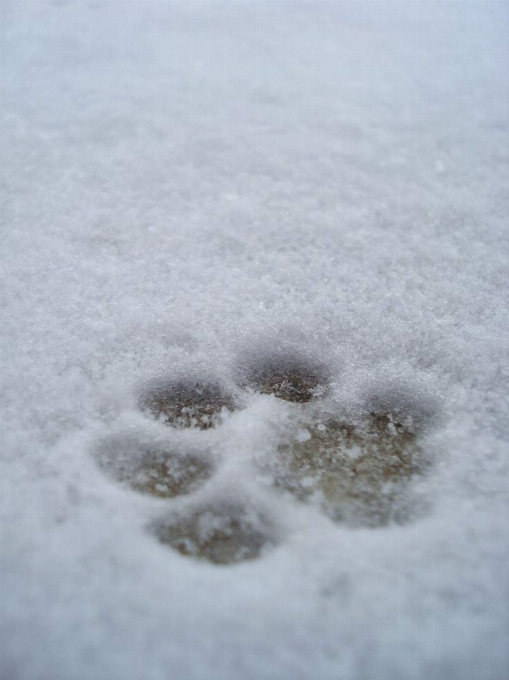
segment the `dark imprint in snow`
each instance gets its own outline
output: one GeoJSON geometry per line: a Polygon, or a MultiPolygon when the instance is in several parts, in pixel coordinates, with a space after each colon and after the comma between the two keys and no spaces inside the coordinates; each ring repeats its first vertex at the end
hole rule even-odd
{"type": "Polygon", "coordinates": [[[260,364],[251,367],[245,371],[245,385],[265,394],[272,394],[278,398],[295,403],[306,403],[314,399],[324,396],[328,380],[326,373],[321,366],[309,363],[298,357],[292,357],[278,356],[260,364]]]}
{"type": "Polygon", "coordinates": [[[189,381],[157,383],[147,390],[140,399],[140,408],[169,425],[179,428],[193,427],[205,430],[216,426],[222,422],[223,410],[234,411],[236,407],[233,397],[219,385],[211,382],[189,381]]]}
{"type": "Polygon", "coordinates": [[[175,517],[155,523],[151,529],[160,542],[174,548],[184,555],[204,560],[220,565],[232,564],[257,558],[267,549],[275,545],[275,532],[273,524],[265,515],[254,509],[237,503],[219,502],[198,509],[186,516],[175,517]]]}
{"type": "Polygon", "coordinates": [[[402,523],[410,519],[411,512],[407,494],[409,483],[414,476],[423,472],[428,464],[411,426],[389,413],[371,413],[355,425],[332,419],[303,426],[293,437],[278,445],[275,484],[293,493],[299,500],[318,499],[326,513],[337,522],[343,522],[351,526],[379,527],[392,522],[402,523]]]}
{"type": "Polygon", "coordinates": [[[194,453],[182,454],[163,444],[146,444],[125,438],[108,440],[102,444],[96,457],[101,468],[110,478],[127,485],[137,492],[163,498],[170,498],[195,491],[212,476],[214,469],[213,461],[203,453],[194,453]]]}

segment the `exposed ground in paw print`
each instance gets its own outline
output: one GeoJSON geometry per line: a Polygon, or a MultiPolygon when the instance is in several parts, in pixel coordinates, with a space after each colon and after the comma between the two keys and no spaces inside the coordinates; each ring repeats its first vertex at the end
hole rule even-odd
{"type": "MultiPolygon", "coordinates": [[[[331,374],[325,365],[303,355],[278,351],[268,356],[245,359],[237,374],[239,391],[231,394],[215,379],[176,379],[151,383],[139,398],[138,405],[142,412],[176,429],[191,428],[196,432],[177,432],[151,424],[157,438],[129,433],[104,439],[96,448],[94,454],[102,470],[111,478],[137,492],[167,499],[196,492],[206,481],[208,502],[189,499],[180,509],[170,513],[147,528],[162,543],[189,557],[223,565],[256,559],[281,541],[273,517],[252,505],[229,495],[236,490],[214,485],[215,464],[210,434],[202,431],[220,427],[227,413],[236,410],[242,389],[272,395],[289,403],[287,407],[276,411],[282,418],[280,423],[272,423],[280,438],[276,445],[265,450],[259,482],[266,489],[266,474],[273,488],[289,492],[299,501],[316,505],[334,521],[352,527],[379,527],[392,523],[403,523],[417,516],[411,484],[413,479],[427,470],[431,462],[422,447],[422,436],[437,415],[436,402],[408,386],[385,382],[367,396],[362,407],[341,416],[330,411],[331,374]]],[[[257,400],[267,415],[276,403],[257,400]]],[[[245,474],[253,475],[252,461],[245,458],[245,474]]],[[[256,486],[258,480],[251,478],[250,483],[256,486]]]]}
{"type": "Polygon", "coordinates": [[[292,436],[278,446],[275,473],[275,484],[291,492],[300,500],[315,498],[319,500],[325,512],[334,520],[353,526],[379,527],[390,522],[403,522],[410,517],[407,495],[408,485],[413,476],[423,472],[427,465],[427,460],[409,423],[403,422],[389,412],[373,412],[354,424],[332,419],[322,421],[318,420],[310,425],[304,425],[292,436]]]}
{"type": "Polygon", "coordinates": [[[244,383],[249,387],[264,394],[271,394],[286,401],[298,403],[306,403],[325,394],[328,381],[327,373],[321,365],[307,361],[300,357],[284,355],[272,357],[251,366],[245,373],[244,383]]]}
{"type": "Polygon", "coordinates": [[[170,498],[195,491],[213,474],[214,468],[213,458],[205,452],[191,452],[183,453],[176,450],[169,444],[160,442],[146,443],[126,436],[107,439],[97,448],[96,457],[101,468],[109,477],[128,486],[137,492],[163,498],[170,498]]]}
{"type": "Polygon", "coordinates": [[[175,382],[161,382],[154,384],[144,392],[139,401],[140,408],[154,417],[169,425],[179,428],[193,427],[201,429],[209,429],[220,424],[225,411],[234,411],[236,407],[234,398],[219,384],[213,382],[187,381],[182,380],[175,382]]]}
{"type": "Polygon", "coordinates": [[[198,508],[186,516],[175,516],[158,522],[150,528],[161,543],[166,544],[178,550],[181,554],[212,562],[219,565],[232,564],[259,557],[263,552],[276,544],[276,532],[272,521],[262,513],[251,507],[235,502],[218,501],[217,503],[198,508]]]}

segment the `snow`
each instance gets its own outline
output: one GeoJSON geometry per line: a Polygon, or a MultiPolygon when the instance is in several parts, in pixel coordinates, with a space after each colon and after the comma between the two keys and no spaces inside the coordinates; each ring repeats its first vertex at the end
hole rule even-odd
{"type": "Polygon", "coordinates": [[[110,0],[17,2],[2,2],[2,459],[1,572],[2,677],[24,680],[110,679],[263,680],[505,680],[509,675],[508,319],[509,5],[505,2],[167,2],[110,0]],[[275,488],[265,466],[289,431],[304,433],[313,418],[339,413],[350,422],[386,401],[415,430],[431,464],[409,487],[416,515],[404,523],[357,529],[331,520],[319,507],[275,488]],[[137,493],[97,464],[106,441],[162,441],[213,460],[211,475],[199,489],[171,499],[137,493]],[[270,540],[258,558],[223,566],[185,556],[157,540],[152,527],[169,518],[241,504],[256,531],[270,524],[270,540]],[[140,410],[141,394],[160,381],[218,384],[235,400],[236,410],[222,409],[220,425],[208,429],[174,428],[140,410]],[[325,395],[302,404],[259,393],[248,381],[271,366],[289,364],[314,372],[328,386],[325,395]]]}

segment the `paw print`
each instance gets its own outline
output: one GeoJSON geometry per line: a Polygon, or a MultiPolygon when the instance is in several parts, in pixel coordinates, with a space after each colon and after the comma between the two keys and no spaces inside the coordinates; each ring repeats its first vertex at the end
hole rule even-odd
{"type": "Polygon", "coordinates": [[[184,454],[165,441],[149,441],[131,436],[110,437],[102,441],[96,450],[96,459],[102,470],[111,478],[138,492],[162,498],[170,498],[192,492],[200,486],[213,474],[214,466],[211,456],[205,451],[188,451],[184,454]]]}
{"type": "Polygon", "coordinates": [[[161,542],[178,550],[181,554],[204,559],[216,564],[229,564],[256,558],[272,546],[276,545],[277,528],[268,516],[257,508],[238,501],[227,501],[218,499],[203,506],[199,506],[183,516],[174,515],[156,522],[151,527],[152,532],[161,542]]]}
{"type": "Polygon", "coordinates": [[[404,522],[411,511],[405,504],[407,487],[414,476],[423,472],[426,467],[426,459],[415,434],[391,412],[370,412],[354,423],[338,419],[318,419],[302,423],[290,437],[280,443],[272,466],[275,485],[292,493],[298,500],[318,503],[326,514],[334,520],[353,526],[378,527],[393,521],[404,522]]]}
{"type": "MultiPolygon", "coordinates": [[[[347,413],[337,413],[327,400],[332,383],[327,367],[303,357],[279,354],[243,364],[237,375],[238,392],[271,396],[288,402],[288,417],[279,433],[277,445],[254,462],[255,484],[266,489],[267,479],[272,493],[290,501],[317,507],[333,521],[352,527],[375,527],[410,521],[413,513],[412,480],[428,470],[430,462],[422,446],[422,431],[433,414],[433,408],[416,400],[411,393],[395,390],[371,396],[347,413]]],[[[159,541],[184,555],[218,564],[232,564],[260,557],[281,542],[283,533],[277,522],[259,501],[243,496],[235,489],[203,493],[203,488],[213,479],[221,465],[212,451],[207,431],[221,428],[226,418],[241,408],[239,399],[217,381],[168,380],[148,385],[138,397],[138,408],[145,417],[165,426],[158,429],[158,437],[127,434],[107,437],[96,444],[93,454],[100,468],[112,480],[136,492],[157,497],[167,503],[167,513],[146,528],[159,541]],[[168,500],[187,495],[188,503],[176,507],[168,500]],[[184,432],[184,438],[173,438],[172,432],[184,432]],[[192,439],[185,439],[185,432],[193,433],[192,439]]]]}
{"type": "Polygon", "coordinates": [[[298,357],[282,355],[277,355],[258,363],[252,363],[239,371],[241,385],[264,394],[271,394],[283,400],[295,403],[307,403],[324,396],[329,382],[328,372],[324,366],[298,357]]]}
{"type": "Polygon", "coordinates": [[[179,428],[194,427],[205,430],[219,425],[225,412],[231,412],[235,410],[235,403],[233,397],[220,385],[212,382],[186,381],[181,380],[176,382],[161,382],[151,385],[141,396],[139,402],[140,409],[158,419],[162,419],[166,424],[179,428]]]}

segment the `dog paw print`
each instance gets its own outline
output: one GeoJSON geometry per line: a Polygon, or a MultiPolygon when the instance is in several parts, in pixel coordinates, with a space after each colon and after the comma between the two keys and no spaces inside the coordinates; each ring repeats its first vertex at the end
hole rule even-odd
{"type": "MultiPolygon", "coordinates": [[[[389,523],[410,521],[413,512],[412,479],[425,473],[430,464],[422,443],[422,431],[433,409],[421,407],[411,394],[395,391],[372,396],[348,415],[335,412],[327,401],[331,385],[330,374],[324,365],[302,357],[279,354],[254,362],[247,362],[238,373],[238,390],[249,394],[270,395],[288,403],[276,447],[260,461],[246,461],[246,476],[265,489],[268,474],[273,494],[280,497],[280,502],[296,501],[317,507],[335,522],[352,527],[380,527],[389,523]]],[[[281,542],[282,532],[275,518],[258,501],[237,498],[233,489],[211,484],[220,472],[221,462],[215,457],[209,436],[218,434],[225,419],[239,409],[239,400],[221,384],[213,381],[167,380],[150,384],[139,396],[138,407],[144,416],[166,426],[158,429],[158,438],[135,436],[131,433],[108,437],[96,445],[94,454],[100,467],[109,478],[133,491],[161,499],[168,504],[166,513],[146,528],[157,540],[186,556],[220,565],[233,564],[260,557],[281,542]],[[180,495],[188,498],[183,506],[171,506],[180,495]],[[192,434],[192,439],[181,438],[182,430],[192,434]]]]}

